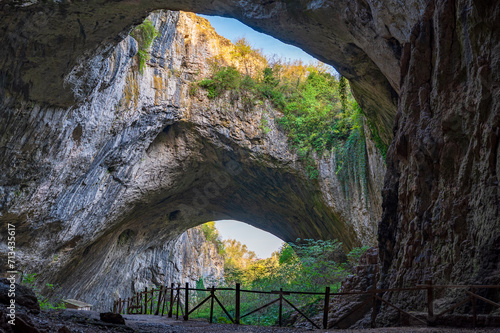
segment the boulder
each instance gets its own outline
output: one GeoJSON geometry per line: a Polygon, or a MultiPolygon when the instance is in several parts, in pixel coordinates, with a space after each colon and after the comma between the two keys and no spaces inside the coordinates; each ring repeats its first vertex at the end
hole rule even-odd
{"type": "Polygon", "coordinates": [[[40,311],[38,300],[33,290],[28,287],[15,283],[11,284],[7,278],[2,278],[0,281],[0,303],[2,304],[9,305],[11,301],[11,297],[9,297],[9,291],[14,290],[16,306],[22,306],[28,309],[36,311],[40,311]]]}
{"type": "Polygon", "coordinates": [[[125,321],[123,317],[119,314],[110,312],[105,312],[107,313],[100,313],[100,318],[103,322],[116,324],[125,325],[125,321]]]}

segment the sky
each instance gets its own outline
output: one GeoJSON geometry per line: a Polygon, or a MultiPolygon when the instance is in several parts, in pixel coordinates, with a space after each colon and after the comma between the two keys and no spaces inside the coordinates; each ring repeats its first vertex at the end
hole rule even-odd
{"type": "MultiPolygon", "coordinates": [[[[218,34],[232,41],[245,37],[252,47],[256,49],[261,49],[264,55],[272,56],[275,54],[284,59],[289,60],[301,60],[306,63],[314,62],[317,60],[297,47],[286,44],[268,35],[260,33],[234,19],[213,16],[199,15],[208,19],[218,34]]],[[[271,234],[242,222],[230,220],[216,221],[216,227],[219,231],[223,239],[235,239],[247,245],[248,249],[255,252],[259,258],[268,258],[271,254],[282,246],[283,241],[271,234]]]]}
{"type": "Polygon", "coordinates": [[[282,240],[271,234],[262,230],[249,225],[245,223],[232,220],[223,220],[221,221],[216,221],[215,224],[216,228],[218,229],[222,239],[235,239],[246,245],[248,249],[255,252],[258,257],[263,259],[271,256],[272,252],[276,251],[282,246],[283,242],[282,240]]]}
{"type": "Polygon", "coordinates": [[[299,59],[306,63],[315,62],[316,59],[300,49],[294,46],[282,42],[268,35],[256,31],[235,19],[204,15],[198,15],[208,19],[217,33],[222,36],[234,42],[237,38],[245,37],[252,47],[256,49],[261,49],[265,55],[271,56],[275,54],[284,59],[291,60],[295,60],[299,59]]]}

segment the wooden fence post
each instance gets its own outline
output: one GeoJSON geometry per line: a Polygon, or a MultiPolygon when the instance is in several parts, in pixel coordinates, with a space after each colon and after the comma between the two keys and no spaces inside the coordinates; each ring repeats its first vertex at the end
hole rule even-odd
{"type": "Polygon", "coordinates": [[[215,294],[214,296],[215,291],[215,287],[213,286],[212,285],[211,292],[211,298],[210,315],[210,321],[208,322],[212,323],[213,321],[213,314],[214,302],[215,294]]]}
{"type": "Polygon", "coordinates": [[[324,310],[323,317],[323,329],[327,329],[328,323],[329,306],[330,302],[330,287],[326,287],[325,292],[324,310]]]}
{"type": "Polygon", "coordinates": [[[162,312],[161,316],[165,315],[164,314],[165,306],[167,297],[168,287],[165,286],[163,289],[163,299],[162,312]]]}
{"type": "Polygon", "coordinates": [[[176,307],[176,318],[177,320],[179,319],[179,315],[180,299],[180,283],[178,283],[176,291],[176,302],[177,300],[176,307]]]}
{"type": "Polygon", "coordinates": [[[173,313],[173,308],[174,292],[174,283],[171,283],[171,287],[170,302],[170,308],[168,313],[168,317],[171,318],[173,313]]]}
{"type": "Polygon", "coordinates": [[[240,324],[240,283],[236,283],[236,292],[235,297],[236,295],[235,304],[235,322],[236,324],[240,324]]]}
{"type": "Polygon", "coordinates": [[[159,294],[158,299],[157,306],[156,310],[155,315],[159,315],[159,310],[161,306],[162,297],[163,291],[163,285],[160,285],[159,294]]]}
{"type": "MultiPolygon", "coordinates": [[[[473,327],[475,328],[477,324],[477,316],[476,301],[476,297],[472,297],[471,301],[472,301],[473,319],[473,327]]],[[[471,292],[475,294],[476,292],[474,287],[471,287],[471,292]]]]}
{"type": "Polygon", "coordinates": [[[427,288],[427,296],[428,308],[427,325],[429,326],[433,326],[434,322],[434,311],[433,307],[434,295],[433,291],[432,280],[427,280],[426,283],[428,287],[427,288]]]}
{"type": "Polygon", "coordinates": [[[148,291],[147,293],[147,288],[146,286],[144,293],[144,312],[142,313],[147,314],[147,297],[148,291]]]}
{"type": "Polygon", "coordinates": [[[189,293],[189,284],[187,281],[185,284],[185,311],[184,320],[187,321],[189,317],[188,313],[189,313],[188,309],[189,293]]]}
{"type": "Polygon", "coordinates": [[[375,329],[376,323],[375,324],[376,318],[376,295],[375,290],[377,289],[376,270],[373,274],[373,280],[372,284],[373,284],[372,290],[375,292],[372,292],[372,306],[371,323],[371,327],[375,329]]]}
{"type": "Polygon", "coordinates": [[[142,313],[141,296],[140,292],[137,292],[136,295],[136,300],[137,304],[136,304],[138,308],[137,309],[137,310],[141,315],[142,313]]]}
{"type": "Polygon", "coordinates": [[[283,292],[282,288],[280,288],[279,305],[279,325],[281,328],[282,324],[282,306],[283,308],[282,304],[283,296],[282,290],[283,292]]]}
{"type": "Polygon", "coordinates": [[[150,314],[154,315],[152,314],[154,314],[153,311],[153,305],[154,301],[153,303],[154,295],[154,289],[155,288],[151,289],[151,301],[150,310],[150,314]]]}

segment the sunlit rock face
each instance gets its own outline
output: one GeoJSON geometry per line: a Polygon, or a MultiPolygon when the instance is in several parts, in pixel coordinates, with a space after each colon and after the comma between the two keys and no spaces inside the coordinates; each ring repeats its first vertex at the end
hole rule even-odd
{"type": "MultiPolygon", "coordinates": [[[[131,229],[126,229],[119,235],[113,250],[115,261],[106,263],[106,274],[99,273],[99,283],[94,287],[89,289],[82,295],[80,285],[73,289],[59,291],[70,297],[84,297],[94,303],[97,310],[107,310],[111,308],[115,299],[130,297],[133,293],[142,291],[146,288],[157,287],[162,285],[170,287],[172,283],[183,286],[187,282],[192,288],[202,281],[207,286],[218,286],[224,283],[224,261],[216,245],[206,239],[201,229],[197,227],[188,230],[175,239],[155,246],[151,246],[139,253],[134,253],[134,245],[141,236],[131,229]],[[132,255],[132,260],[124,260],[128,255],[132,255]],[[112,290],[107,290],[106,285],[113,285],[112,290]],[[121,283],[117,283],[118,275],[121,279],[121,283]]],[[[86,284],[81,279],[78,284],[86,284]]]]}
{"type": "Polygon", "coordinates": [[[339,239],[347,248],[376,243],[376,226],[381,214],[381,187],[385,164],[373,144],[367,141],[366,190],[355,184],[347,184],[351,189],[348,196],[335,173],[336,166],[333,154],[317,160],[320,179],[310,180],[302,163],[288,144],[286,135],[277,129],[273,118],[280,115],[266,102],[249,103],[231,93],[210,101],[205,91],[192,89],[192,83],[210,74],[208,60],[216,56],[231,62],[232,44],[215,33],[207,21],[192,14],[173,12],[156,12],[149,17],[160,33],[151,47],[151,57],[141,75],[136,55],[139,44],[131,37],[127,37],[109,54],[101,54],[82,62],[65,78],[86,97],[72,107],[56,107],[10,95],[3,100],[1,131],[2,174],[0,180],[2,224],[15,223],[17,234],[18,255],[24,270],[40,272],[39,284],[50,283],[59,285],[58,294],[82,300],[101,308],[110,306],[113,298],[130,296],[132,292],[148,284],[195,281],[200,271],[194,273],[184,266],[197,261],[202,254],[190,254],[194,249],[184,236],[174,242],[185,230],[208,221],[227,219],[243,221],[270,232],[287,241],[303,238],[339,239]]]}
{"type": "MultiPolygon", "coordinates": [[[[499,41],[500,3],[493,1],[401,1],[265,1],[172,1],[110,2],[102,0],[98,2],[45,5],[34,1],[2,3],[1,40],[1,92],[3,108],[14,100],[24,100],[25,118],[52,120],[52,112],[47,115],[27,109],[29,101],[68,106],[85,99],[93,89],[96,76],[87,75],[85,80],[73,80],[72,73],[76,65],[93,56],[106,55],[127,33],[131,25],[139,23],[149,10],[159,7],[233,16],[260,30],[297,45],[333,65],[351,81],[365,111],[387,141],[394,137],[387,159],[388,169],[384,191],[383,215],[378,235],[384,284],[403,286],[433,275],[436,281],[499,283],[499,165],[499,41]]],[[[31,183],[48,166],[40,165],[29,171],[29,154],[9,153],[8,159],[20,166],[18,174],[11,171],[9,184],[31,183]]],[[[58,150],[50,144],[37,154],[58,150]]],[[[47,132],[61,130],[47,125],[47,132]]],[[[34,214],[24,214],[22,220],[30,219],[34,214]]],[[[20,127],[27,127],[29,120],[23,120],[20,127]]],[[[53,223],[54,231],[60,224],[53,223]]]]}
{"type": "Polygon", "coordinates": [[[409,39],[410,30],[425,8],[424,1],[406,1],[403,7],[399,1],[384,1],[344,0],[332,2],[322,1],[270,1],[195,0],[191,1],[149,0],[132,3],[100,0],[91,3],[81,2],[44,3],[37,0],[14,1],[9,0],[0,5],[0,13],[3,19],[0,27],[8,32],[0,37],[0,41],[4,46],[0,52],[0,72],[3,78],[0,85],[9,94],[20,95],[28,99],[59,106],[70,106],[86,97],[99,79],[96,73],[75,72],[75,68],[97,54],[104,55],[109,54],[115,45],[127,35],[132,25],[138,25],[152,10],[160,8],[234,17],[262,32],[268,33],[286,42],[299,46],[319,59],[335,66],[340,73],[349,79],[358,99],[365,111],[379,128],[380,134],[386,143],[390,142],[399,89],[401,44],[409,39]]]}
{"type": "MultiPolygon", "coordinates": [[[[120,261],[115,265],[117,269],[125,269],[129,275],[124,277],[127,281],[132,280],[133,286],[133,292],[143,290],[147,287],[163,285],[179,284],[183,286],[186,282],[193,287],[202,282],[208,287],[213,285],[217,286],[224,283],[224,261],[216,245],[207,239],[199,227],[195,227],[184,232],[176,239],[156,247],[151,247],[134,256],[134,260],[131,267],[122,267],[120,261]]],[[[117,241],[121,248],[134,242],[135,233],[129,229],[121,233],[117,241]]],[[[120,296],[127,295],[129,291],[126,285],[120,296]]],[[[109,280],[115,280],[115,274],[111,274],[109,280]]],[[[112,305],[107,302],[103,307],[112,305]]]]}

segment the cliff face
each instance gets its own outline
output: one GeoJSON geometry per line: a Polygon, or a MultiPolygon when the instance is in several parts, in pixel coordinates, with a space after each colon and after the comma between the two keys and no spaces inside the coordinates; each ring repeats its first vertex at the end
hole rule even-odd
{"type": "Polygon", "coordinates": [[[188,2],[172,0],[148,0],[133,3],[98,0],[91,3],[83,2],[45,3],[38,0],[6,0],[0,6],[0,12],[3,18],[0,29],[7,33],[0,37],[0,41],[5,47],[0,50],[0,72],[5,79],[0,82],[0,86],[10,94],[52,105],[68,107],[85,99],[99,79],[97,72],[82,72],[77,70],[81,65],[97,54],[106,56],[121,39],[125,38],[131,27],[140,23],[154,9],[168,9],[235,17],[258,30],[272,35],[288,43],[299,46],[323,61],[335,66],[339,72],[350,80],[358,101],[379,129],[381,136],[388,144],[392,137],[393,120],[396,110],[400,82],[399,61],[402,43],[408,40],[411,27],[417,22],[425,7],[425,0],[408,1],[404,7],[397,1],[340,0],[336,2],[295,0],[289,1],[273,1],[193,0],[188,2]]]}
{"type": "MultiPolygon", "coordinates": [[[[202,279],[206,287],[214,285],[218,286],[224,282],[224,261],[215,245],[207,240],[200,228],[192,228],[181,234],[178,238],[156,247],[151,247],[135,256],[131,266],[123,277],[123,282],[112,296],[126,298],[132,293],[144,290],[145,287],[158,286],[168,286],[172,283],[184,285],[187,281],[193,287],[202,279]],[[129,289],[130,281],[132,282],[132,290],[129,289]]],[[[122,235],[119,241],[121,246],[126,246],[135,235],[131,231],[122,235]]],[[[96,290],[90,290],[90,295],[86,294],[87,298],[95,300],[100,296],[111,296],[96,290]]],[[[95,305],[98,309],[108,309],[113,303],[103,300],[95,305]]],[[[114,275],[106,278],[105,284],[116,279],[114,275]]]]}
{"type": "Polygon", "coordinates": [[[495,1],[430,1],[404,45],[401,61],[401,98],[396,118],[395,137],[389,152],[388,171],[384,188],[384,213],[379,230],[380,253],[387,285],[412,283],[430,278],[439,283],[450,282],[455,283],[500,284],[500,207],[498,182],[500,175],[500,89],[498,84],[500,76],[500,3],[495,1]]]}
{"type": "Polygon", "coordinates": [[[40,272],[40,284],[51,283],[60,285],[60,294],[95,304],[111,304],[112,296],[126,296],[141,286],[168,280],[177,265],[179,278],[196,280],[195,275],[177,261],[192,252],[185,241],[174,246],[173,241],[187,229],[206,222],[221,219],[233,219],[249,223],[287,240],[302,238],[339,238],[347,247],[375,243],[377,221],[381,213],[380,196],[381,179],[385,166],[373,145],[368,142],[367,193],[350,183],[354,191],[347,198],[335,173],[334,156],[318,160],[320,171],[319,180],[309,180],[302,163],[288,145],[286,135],[277,130],[274,122],[275,110],[266,102],[250,105],[232,94],[210,101],[204,91],[193,92],[191,83],[209,74],[208,59],[218,55],[227,58],[233,46],[226,40],[216,35],[205,20],[192,14],[173,12],[157,12],[150,17],[160,34],[151,46],[151,58],[141,75],[137,61],[138,44],[132,37],[126,37],[109,55],[101,54],[84,60],[73,69],[66,79],[80,96],[80,102],[68,109],[25,100],[17,94],[7,94],[3,100],[0,127],[1,167],[4,172],[0,177],[0,222],[16,224],[18,256],[25,270],[40,272]]]}
{"type": "MultiPolygon", "coordinates": [[[[94,85],[90,84],[95,76],[87,75],[88,79],[72,80],[72,68],[91,55],[103,55],[125,35],[131,24],[139,22],[149,10],[160,7],[232,16],[285,41],[290,41],[333,65],[353,82],[356,96],[387,142],[394,136],[387,160],[388,170],[384,190],[383,216],[378,235],[385,284],[401,286],[432,275],[441,282],[468,281],[499,283],[499,174],[499,45],[500,2],[496,1],[452,0],[415,0],[402,2],[393,0],[317,1],[174,1],[145,1],[135,4],[104,1],[46,6],[35,1],[2,2],[2,32],[1,67],[3,110],[11,98],[67,106],[83,100],[94,85]]],[[[31,171],[25,166],[30,158],[14,159],[15,153],[8,158],[24,168],[9,177],[9,184],[20,184],[22,180],[32,181],[43,168],[31,171]]],[[[16,120],[26,128],[31,111],[25,101],[24,116],[16,120]]]]}

